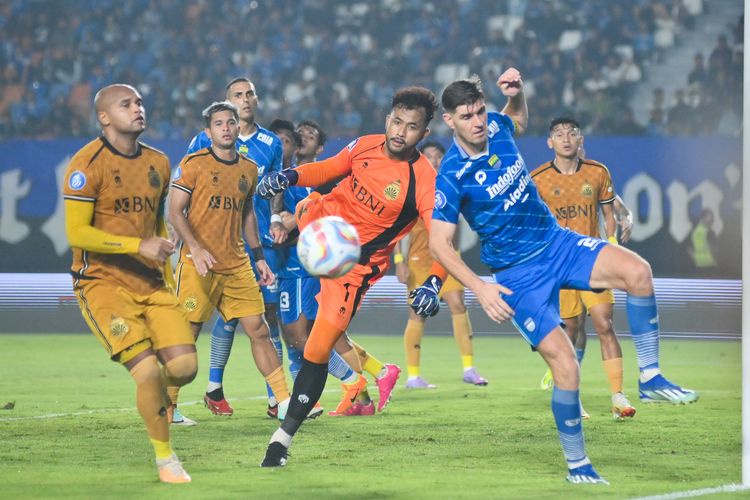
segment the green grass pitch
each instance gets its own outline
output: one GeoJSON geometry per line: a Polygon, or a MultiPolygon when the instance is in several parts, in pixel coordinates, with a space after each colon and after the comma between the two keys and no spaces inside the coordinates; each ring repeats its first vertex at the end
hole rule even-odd
{"type": "MultiPolygon", "coordinates": [[[[209,335],[199,340],[200,372],[195,382],[182,390],[183,412],[200,422],[195,428],[173,428],[173,444],[194,480],[190,485],[159,485],[150,446],[134,405],[134,386],[124,369],[111,362],[91,335],[0,335],[0,407],[15,401],[14,409],[0,409],[0,491],[5,498],[258,498],[624,498],[712,487],[740,481],[741,421],[741,363],[739,342],[662,340],[662,366],[667,377],[701,392],[701,401],[690,406],[638,405],[635,356],[631,341],[624,338],[626,391],[639,411],[631,421],[614,422],[609,412],[609,390],[599,358],[598,343],[592,339],[583,366],[582,401],[592,418],[584,424],[588,452],[598,470],[612,485],[568,485],[564,480],[566,469],[550,410],[550,393],[538,389],[544,366],[538,355],[532,354],[520,337],[476,337],[475,364],[491,384],[484,388],[463,385],[458,353],[452,338],[426,336],[423,342],[423,376],[440,387],[433,391],[409,392],[404,389],[405,373],[386,412],[373,417],[335,418],[326,416],[304,425],[294,442],[287,467],[275,471],[257,467],[277,423],[265,417],[264,385],[250,358],[248,339],[238,334],[226,376],[226,391],[235,408],[234,417],[214,417],[200,403],[207,377],[209,335]]],[[[380,359],[404,365],[400,336],[354,336],[380,359]]],[[[331,410],[339,399],[338,384],[330,380],[321,402],[331,410]]]]}

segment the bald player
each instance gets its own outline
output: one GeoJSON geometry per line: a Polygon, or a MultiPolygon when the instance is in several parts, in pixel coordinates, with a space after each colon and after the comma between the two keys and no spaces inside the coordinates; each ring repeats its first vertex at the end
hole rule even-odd
{"type": "Polygon", "coordinates": [[[168,483],[182,483],[192,481],[171,448],[169,430],[171,408],[166,397],[166,385],[182,386],[193,380],[197,371],[196,350],[192,334],[173,291],[174,278],[166,261],[176,248],[169,238],[164,218],[164,206],[170,179],[169,160],[163,153],[139,142],[138,138],[146,127],[146,114],[140,93],[130,85],[116,84],[104,88],[95,95],[95,110],[103,135],[90,142],[75,154],[67,169],[64,181],[65,216],[66,234],[73,253],[71,272],[74,288],[84,319],[111,359],[125,367],[136,382],[136,403],[154,449],[160,481],[168,483]]]}

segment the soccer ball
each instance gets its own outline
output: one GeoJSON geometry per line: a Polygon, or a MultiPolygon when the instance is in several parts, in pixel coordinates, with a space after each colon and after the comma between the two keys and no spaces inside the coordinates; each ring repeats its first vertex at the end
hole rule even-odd
{"type": "Polygon", "coordinates": [[[342,276],[351,270],[360,258],[361,250],[359,236],[356,229],[339,216],[328,216],[313,221],[301,231],[297,245],[297,251],[300,262],[311,275],[320,277],[333,278],[342,276]]]}

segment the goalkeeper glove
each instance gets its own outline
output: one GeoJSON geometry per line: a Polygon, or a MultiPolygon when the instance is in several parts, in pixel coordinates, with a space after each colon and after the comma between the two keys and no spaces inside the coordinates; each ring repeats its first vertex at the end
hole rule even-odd
{"type": "Polygon", "coordinates": [[[277,194],[282,192],[290,186],[288,185],[295,185],[298,179],[298,173],[292,169],[288,169],[283,171],[273,172],[265,176],[258,185],[257,194],[264,199],[269,199],[277,194]]]}
{"type": "Polygon", "coordinates": [[[439,310],[439,299],[438,295],[442,285],[442,281],[438,276],[430,275],[421,286],[413,290],[409,296],[410,302],[410,306],[415,313],[423,317],[431,317],[436,315],[439,310]]]}

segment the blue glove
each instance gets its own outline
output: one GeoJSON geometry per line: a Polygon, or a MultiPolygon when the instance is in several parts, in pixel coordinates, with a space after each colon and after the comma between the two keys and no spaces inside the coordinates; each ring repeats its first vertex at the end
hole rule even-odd
{"type": "Polygon", "coordinates": [[[409,294],[410,306],[415,313],[423,317],[430,317],[434,316],[438,313],[440,302],[438,294],[442,286],[442,280],[438,277],[434,275],[430,275],[421,286],[415,289],[409,294]]]}
{"type": "Polygon", "coordinates": [[[273,172],[262,178],[257,188],[257,194],[264,199],[269,199],[288,188],[287,186],[296,184],[298,177],[297,172],[291,169],[281,171],[273,172]]]}

